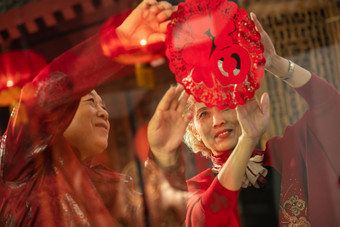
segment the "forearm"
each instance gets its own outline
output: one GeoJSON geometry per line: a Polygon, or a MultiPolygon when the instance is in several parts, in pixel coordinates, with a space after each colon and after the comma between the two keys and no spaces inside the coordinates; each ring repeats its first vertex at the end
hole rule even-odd
{"type": "MultiPolygon", "coordinates": [[[[300,87],[306,84],[311,78],[311,73],[307,70],[296,64],[292,75],[290,79],[284,80],[284,81],[291,86],[291,87],[296,88],[300,87]]],[[[276,55],[272,59],[271,65],[266,68],[265,69],[274,75],[279,78],[285,78],[288,72],[289,67],[289,63],[288,60],[280,56],[276,55]]]]}
{"type": "Polygon", "coordinates": [[[219,173],[217,177],[220,182],[225,188],[235,191],[240,189],[242,184],[242,180],[245,174],[245,173],[249,159],[259,139],[253,138],[246,138],[241,136],[237,145],[234,149],[232,153],[223,167],[219,173]]]}
{"type": "Polygon", "coordinates": [[[185,162],[184,157],[181,146],[179,146],[177,150],[171,153],[171,158],[167,157],[163,157],[163,155],[158,155],[160,156],[155,155],[155,153],[151,151],[149,151],[149,155],[147,160],[145,164],[147,172],[151,170],[153,171],[150,171],[154,173],[158,172],[162,172],[172,186],[178,189],[187,190],[185,180],[185,162]]]}
{"type": "Polygon", "coordinates": [[[180,145],[176,150],[168,152],[166,151],[156,151],[155,149],[151,149],[151,150],[153,157],[154,160],[157,165],[163,169],[172,169],[179,165],[180,161],[181,151],[182,149],[180,145]]]}
{"type": "Polygon", "coordinates": [[[149,210],[152,220],[156,221],[159,226],[158,219],[166,222],[170,226],[178,226],[171,222],[176,222],[183,223],[185,216],[186,206],[189,196],[186,185],[185,178],[185,169],[183,155],[179,154],[178,163],[174,168],[162,168],[154,159],[153,153],[149,152],[149,156],[144,169],[144,192],[148,201],[148,205],[151,209],[149,210]],[[170,219],[166,216],[171,213],[176,214],[176,219],[170,219]]]}

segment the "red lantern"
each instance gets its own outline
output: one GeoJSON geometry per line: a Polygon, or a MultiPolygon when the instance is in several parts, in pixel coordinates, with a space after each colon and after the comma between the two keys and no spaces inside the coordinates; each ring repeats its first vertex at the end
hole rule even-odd
{"type": "Polygon", "coordinates": [[[18,93],[20,93],[20,88],[26,83],[32,80],[39,72],[43,67],[47,65],[45,58],[31,50],[15,50],[13,51],[8,51],[0,54],[0,106],[8,106],[12,102],[18,99],[18,93]]]}
{"type": "Polygon", "coordinates": [[[104,55],[120,63],[133,65],[137,63],[148,63],[156,60],[161,58],[165,56],[165,49],[166,47],[164,42],[149,43],[145,40],[140,40],[138,44],[134,46],[129,49],[124,48],[120,42],[116,35],[112,30],[119,26],[124,20],[133,10],[129,10],[117,15],[115,15],[109,18],[103,25],[100,31],[100,44],[104,55]]]}
{"type": "Polygon", "coordinates": [[[137,85],[140,87],[154,88],[154,76],[152,68],[149,63],[153,61],[159,60],[165,56],[165,47],[166,47],[164,42],[149,43],[144,39],[140,40],[138,45],[137,43],[132,47],[128,47],[131,49],[127,49],[123,47],[118,38],[112,30],[119,26],[124,20],[133,10],[129,10],[117,15],[113,16],[108,19],[103,25],[99,34],[100,38],[100,44],[104,55],[110,58],[119,63],[131,65],[135,65],[135,70],[137,85]]]}

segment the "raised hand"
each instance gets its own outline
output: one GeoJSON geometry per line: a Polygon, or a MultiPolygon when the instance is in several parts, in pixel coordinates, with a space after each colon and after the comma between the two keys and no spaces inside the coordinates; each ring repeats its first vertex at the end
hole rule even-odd
{"type": "Polygon", "coordinates": [[[140,3],[124,21],[116,30],[118,36],[121,40],[127,46],[133,47],[139,45],[141,40],[146,40],[148,44],[163,41],[165,40],[166,33],[166,29],[169,22],[169,19],[172,13],[176,8],[169,3],[165,1],[158,2],[155,0],[145,0],[140,3]]]}
{"type": "Polygon", "coordinates": [[[148,138],[151,150],[156,158],[162,166],[169,166],[173,163],[168,159],[173,159],[177,149],[180,145],[182,140],[185,133],[186,128],[189,122],[192,118],[192,114],[193,113],[189,112],[185,114],[183,112],[189,95],[185,93],[182,85],[178,85],[177,87],[170,87],[163,97],[158,105],[154,115],[150,121],[148,127],[148,138]]]}
{"type": "Polygon", "coordinates": [[[247,101],[246,105],[239,105],[236,110],[237,110],[237,115],[242,131],[242,136],[253,139],[259,139],[265,131],[267,129],[270,117],[269,102],[269,97],[267,93],[264,93],[261,98],[260,104],[257,100],[258,99],[254,98],[247,101]]]}
{"type": "Polygon", "coordinates": [[[265,31],[254,13],[250,13],[251,18],[254,22],[256,29],[260,34],[261,36],[261,43],[263,44],[264,48],[264,56],[266,60],[265,68],[266,68],[270,67],[272,63],[272,59],[277,55],[273,44],[269,36],[266,31],[265,31]]]}

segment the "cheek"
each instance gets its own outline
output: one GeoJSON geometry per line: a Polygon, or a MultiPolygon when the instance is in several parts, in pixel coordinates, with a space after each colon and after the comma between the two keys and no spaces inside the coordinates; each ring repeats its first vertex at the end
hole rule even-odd
{"type": "Polygon", "coordinates": [[[213,142],[214,138],[211,132],[212,127],[210,125],[206,124],[198,124],[200,125],[196,127],[196,129],[200,137],[200,141],[203,142],[203,143],[207,148],[211,150],[212,149],[211,146],[213,142]]]}
{"type": "Polygon", "coordinates": [[[194,123],[194,130],[196,130],[196,133],[200,135],[198,136],[202,137],[200,138],[204,137],[204,136],[206,132],[207,124],[203,122],[205,121],[199,120],[195,120],[194,123]]]}
{"type": "Polygon", "coordinates": [[[78,110],[75,115],[70,124],[66,130],[64,134],[64,135],[68,135],[74,137],[72,138],[82,139],[91,133],[92,130],[91,125],[91,119],[87,113],[85,112],[84,114],[84,111],[78,110]]]}

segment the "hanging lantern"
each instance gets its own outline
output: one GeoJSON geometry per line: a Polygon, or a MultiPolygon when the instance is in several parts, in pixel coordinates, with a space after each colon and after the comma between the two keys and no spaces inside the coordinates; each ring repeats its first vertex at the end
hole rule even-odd
{"type": "Polygon", "coordinates": [[[0,106],[9,106],[14,101],[19,100],[20,91],[21,87],[26,83],[32,80],[39,72],[43,67],[47,65],[45,58],[31,50],[16,50],[12,51],[8,51],[0,54],[0,106]]]}
{"type": "Polygon", "coordinates": [[[150,44],[144,39],[140,40],[139,44],[129,49],[125,49],[122,45],[119,40],[111,30],[115,28],[121,24],[124,20],[131,12],[130,10],[117,15],[113,16],[108,19],[103,25],[100,32],[100,44],[104,55],[120,63],[130,65],[135,65],[135,69],[137,84],[138,86],[143,87],[154,88],[154,74],[150,62],[158,60],[165,56],[165,47],[166,47],[164,42],[159,42],[150,44]]]}

